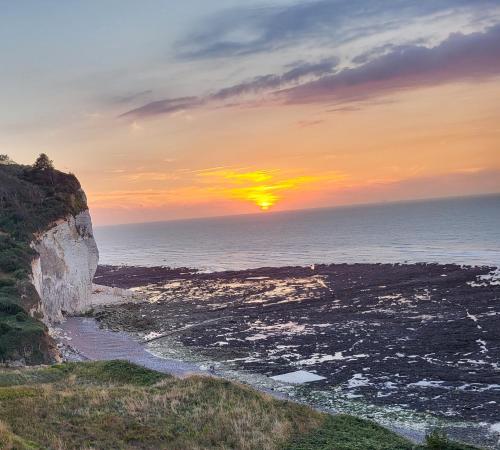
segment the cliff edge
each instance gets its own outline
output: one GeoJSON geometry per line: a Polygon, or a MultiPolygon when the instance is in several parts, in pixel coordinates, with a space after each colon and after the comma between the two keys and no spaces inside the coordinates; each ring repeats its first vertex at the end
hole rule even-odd
{"type": "Polygon", "coordinates": [[[28,364],[55,362],[59,357],[56,345],[49,334],[48,325],[63,320],[63,313],[76,313],[85,310],[90,304],[92,292],[92,280],[98,263],[98,250],[93,236],[92,225],[85,195],[76,177],[56,170],[46,155],[41,155],[32,167],[16,164],[4,155],[0,155],[0,361],[7,362],[15,360],[28,364]]]}

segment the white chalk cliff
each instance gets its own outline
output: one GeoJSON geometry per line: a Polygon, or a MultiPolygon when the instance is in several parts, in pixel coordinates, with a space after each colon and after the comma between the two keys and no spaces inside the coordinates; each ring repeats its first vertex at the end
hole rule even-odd
{"type": "Polygon", "coordinates": [[[32,282],[40,297],[41,301],[36,310],[30,311],[32,315],[42,316],[42,320],[48,324],[63,321],[63,313],[73,314],[85,311],[90,307],[93,288],[92,282],[98,263],[98,249],[94,239],[90,212],[86,210],[75,216],[70,216],[57,222],[49,229],[36,237],[31,245],[38,255],[32,262],[32,282]]]}

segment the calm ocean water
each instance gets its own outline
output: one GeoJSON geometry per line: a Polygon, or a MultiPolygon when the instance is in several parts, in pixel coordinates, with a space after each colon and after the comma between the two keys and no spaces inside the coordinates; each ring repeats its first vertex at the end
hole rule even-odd
{"type": "Polygon", "coordinates": [[[100,227],[94,229],[100,251],[102,264],[189,267],[212,271],[217,270],[254,268],[265,266],[305,265],[316,263],[365,262],[433,262],[500,266],[500,195],[478,197],[299,211],[153,223],[100,227]]]}

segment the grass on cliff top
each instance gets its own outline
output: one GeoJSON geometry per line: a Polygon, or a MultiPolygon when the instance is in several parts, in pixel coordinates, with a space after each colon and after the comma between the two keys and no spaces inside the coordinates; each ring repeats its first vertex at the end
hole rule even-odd
{"type": "Polygon", "coordinates": [[[258,450],[273,449],[302,450],[316,449],[343,450],[437,448],[452,450],[463,447],[416,447],[406,440],[371,422],[345,415],[329,416],[315,411],[303,405],[277,400],[247,387],[219,379],[196,376],[180,379],[161,374],[121,361],[72,363],[36,369],[0,370],[0,448],[13,449],[47,448],[58,449],[118,448],[123,449],[254,449],[258,450]]]}

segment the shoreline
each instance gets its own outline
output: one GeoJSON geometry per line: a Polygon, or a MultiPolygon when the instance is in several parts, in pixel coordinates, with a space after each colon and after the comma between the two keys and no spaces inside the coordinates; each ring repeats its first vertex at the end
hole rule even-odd
{"type": "Polygon", "coordinates": [[[271,266],[266,265],[246,268],[218,269],[208,269],[192,267],[174,267],[167,265],[108,264],[99,264],[94,280],[94,285],[101,287],[127,288],[144,286],[148,280],[152,283],[175,279],[188,279],[194,276],[204,277],[219,276],[226,277],[268,273],[269,276],[281,271],[300,272],[308,269],[314,271],[318,269],[332,267],[357,267],[362,266],[385,267],[431,267],[435,266],[477,270],[498,273],[498,280],[500,280],[500,265],[493,263],[478,264],[449,262],[445,263],[435,261],[429,262],[423,261],[377,262],[362,261],[361,262],[318,263],[298,265],[292,265],[288,264],[271,266]]]}
{"type": "Polygon", "coordinates": [[[162,338],[150,344],[157,355],[170,357],[181,348],[193,351],[206,360],[229,366],[228,370],[246,374],[260,374],[266,377],[302,368],[327,377],[326,381],[294,388],[296,397],[314,405],[337,403],[356,415],[375,419],[384,425],[383,411],[397,410],[410,423],[423,413],[435,418],[434,424],[446,423],[450,437],[470,442],[481,440],[490,448],[495,448],[497,436],[491,428],[500,421],[491,399],[500,399],[500,387],[489,381],[498,376],[496,338],[489,330],[499,324],[500,312],[498,303],[490,304],[499,289],[498,282],[490,276],[494,268],[433,264],[340,264],[309,267],[264,268],[240,271],[202,273],[186,268],[181,269],[101,266],[96,276],[96,282],[133,290],[147,301],[98,307],[93,313],[100,325],[111,330],[126,331],[137,337],[167,333],[169,344],[162,338]],[[448,361],[461,347],[473,345],[471,355],[448,361]],[[390,351],[384,352],[385,340],[390,343],[402,342],[390,351]],[[435,354],[439,346],[445,346],[443,355],[435,354]],[[376,345],[368,345],[366,341],[380,339],[376,345]],[[444,339],[439,337],[444,331],[452,333],[444,339]],[[454,339],[462,339],[462,344],[455,346],[454,339]],[[355,343],[356,351],[347,351],[355,343]],[[420,345],[426,350],[419,356],[420,345]],[[426,331],[423,336],[414,335],[426,331]]]}

